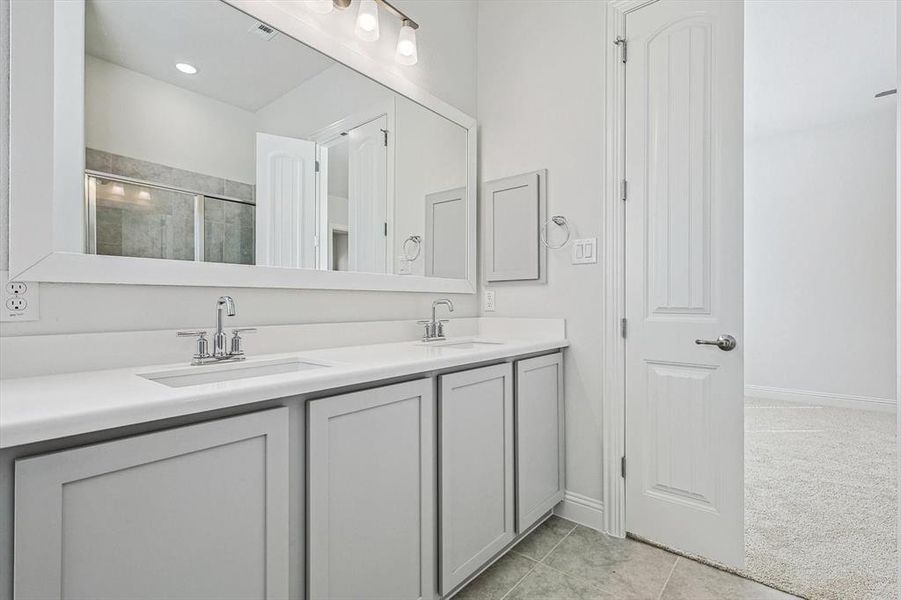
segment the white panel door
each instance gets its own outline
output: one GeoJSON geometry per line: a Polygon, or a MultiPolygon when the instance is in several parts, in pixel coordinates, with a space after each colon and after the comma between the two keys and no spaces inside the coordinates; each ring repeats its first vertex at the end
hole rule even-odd
{"type": "Polygon", "coordinates": [[[279,408],[17,460],[15,466],[15,572],[14,595],[17,600],[77,598],[97,600],[144,600],[161,598],[205,600],[287,599],[289,578],[289,463],[288,408],[279,408]]]}
{"type": "Polygon", "coordinates": [[[466,188],[459,188],[426,195],[425,226],[425,274],[430,277],[463,278],[467,277],[468,249],[466,188]]]}
{"type": "Polygon", "coordinates": [[[309,599],[324,599],[383,600],[432,600],[435,595],[435,429],[433,379],[424,379],[311,401],[308,405],[308,563],[309,599]]]}
{"type": "Polygon", "coordinates": [[[349,271],[387,273],[387,144],[387,116],[382,116],[348,131],[348,253],[349,271]]]}
{"type": "Polygon", "coordinates": [[[629,195],[626,205],[626,504],[626,528],[631,534],[735,566],[743,565],[743,372],[741,339],[731,352],[695,341],[742,334],[742,130],[743,2],[695,0],[680,2],[657,1],[626,16],[626,173],[629,195]]]}
{"type": "Polygon", "coordinates": [[[302,268],[316,268],[317,235],[318,231],[316,185],[316,145],[311,141],[267,134],[257,133],[256,146],[256,265],[302,268]]]}

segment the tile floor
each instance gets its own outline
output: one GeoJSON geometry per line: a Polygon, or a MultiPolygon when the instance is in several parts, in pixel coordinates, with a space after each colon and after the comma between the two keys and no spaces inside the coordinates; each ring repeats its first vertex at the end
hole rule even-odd
{"type": "Polygon", "coordinates": [[[634,540],[613,538],[553,515],[509,552],[457,594],[454,600],[608,600],[781,600],[795,597],[634,540]]]}

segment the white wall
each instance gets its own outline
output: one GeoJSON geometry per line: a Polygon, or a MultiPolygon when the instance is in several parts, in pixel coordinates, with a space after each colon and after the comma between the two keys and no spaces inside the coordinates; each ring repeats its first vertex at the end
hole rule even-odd
{"type": "MultiPolygon", "coordinates": [[[[397,114],[395,156],[396,164],[394,232],[394,255],[400,258],[404,241],[411,235],[425,236],[425,200],[427,195],[466,186],[467,166],[467,135],[465,129],[405,98],[398,98],[396,109],[397,114]]],[[[423,276],[425,272],[424,250],[411,266],[411,274],[423,276]]],[[[399,258],[391,268],[395,273],[399,269],[399,258]]]]}
{"type": "Polygon", "coordinates": [[[87,147],[208,175],[252,184],[255,179],[255,117],[253,113],[168,83],[147,76],[92,56],[85,56],[85,143],[87,147]]]}
{"type": "MultiPolygon", "coordinates": [[[[479,4],[478,111],[481,129],[481,181],[486,181],[547,167],[549,214],[564,214],[574,227],[576,238],[602,235],[602,192],[604,151],[604,58],[609,49],[605,39],[605,2],[550,0],[489,1],[479,4]]],[[[495,284],[497,311],[484,316],[566,317],[567,335],[572,345],[567,354],[565,375],[566,393],[566,489],[600,502],[602,489],[601,433],[603,276],[602,264],[570,265],[570,247],[548,253],[548,284],[495,284]]]]}
{"type": "MultiPolygon", "coordinates": [[[[427,315],[435,294],[237,289],[59,284],[40,284],[41,321],[26,323],[2,323],[0,332],[3,336],[51,333],[156,329],[208,326],[213,323],[215,297],[224,292],[232,293],[239,305],[235,324],[272,324],[414,318],[427,315]]],[[[467,112],[473,113],[476,102],[475,50],[476,46],[476,3],[468,0],[452,2],[407,0],[398,3],[420,22],[419,40],[420,64],[402,71],[413,81],[437,96],[467,112]]],[[[475,316],[479,311],[475,295],[453,296],[457,310],[454,316],[475,316]]],[[[341,20],[323,21],[322,27],[343,39],[353,35],[341,20]]],[[[374,48],[361,47],[361,52],[373,52],[373,59],[386,62],[394,69],[393,56],[374,48]]],[[[0,31],[8,27],[8,0],[1,0],[0,31]]],[[[0,213],[8,215],[8,188],[5,184],[0,191],[0,213]]],[[[0,58],[5,59],[0,73],[8,70],[8,37],[4,37],[0,58]]],[[[382,21],[384,42],[391,45],[389,31],[394,26],[386,16],[382,21]]],[[[8,249],[5,243],[0,249],[0,269],[8,266],[8,249]]],[[[0,93],[6,102],[7,86],[0,93]]],[[[0,167],[6,171],[8,162],[0,167]]]]}
{"type": "Polygon", "coordinates": [[[830,125],[748,140],[745,155],[745,374],[747,385],[890,400],[895,398],[896,355],[894,290],[895,286],[895,112],[892,100],[870,114],[830,125]]]}

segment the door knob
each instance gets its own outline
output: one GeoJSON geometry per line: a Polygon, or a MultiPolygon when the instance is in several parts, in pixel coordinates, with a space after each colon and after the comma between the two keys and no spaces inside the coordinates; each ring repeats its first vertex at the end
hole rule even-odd
{"type": "Polygon", "coordinates": [[[721,335],[715,340],[708,340],[696,339],[695,343],[699,345],[713,345],[724,351],[732,351],[737,345],[736,339],[732,335],[724,334],[726,335],[721,335]]]}

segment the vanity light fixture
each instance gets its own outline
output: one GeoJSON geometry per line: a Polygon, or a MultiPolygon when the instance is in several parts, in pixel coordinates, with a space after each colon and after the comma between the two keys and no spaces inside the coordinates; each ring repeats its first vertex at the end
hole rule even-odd
{"type": "Polygon", "coordinates": [[[403,19],[396,48],[395,60],[400,64],[407,65],[415,65],[418,60],[418,53],[415,28],[410,25],[409,19],[403,19]]]}
{"type": "Polygon", "coordinates": [[[379,18],[378,3],[374,0],[360,0],[356,21],[355,32],[358,37],[365,41],[375,41],[379,39],[380,32],[379,27],[379,18]]]}
{"type": "Polygon", "coordinates": [[[180,62],[175,65],[176,69],[183,73],[190,75],[197,74],[198,70],[194,65],[187,63],[180,62]]]}
{"type": "MultiPolygon", "coordinates": [[[[418,60],[418,52],[416,34],[419,25],[387,0],[358,0],[359,4],[355,25],[355,35],[365,41],[375,41],[379,39],[380,32],[379,23],[379,7],[401,20],[401,27],[396,48],[395,59],[401,65],[415,65],[418,60]]],[[[330,13],[333,7],[343,11],[351,5],[352,0],[305,0],[306,5],[313,11],[322,14],[330,13]]]]}

